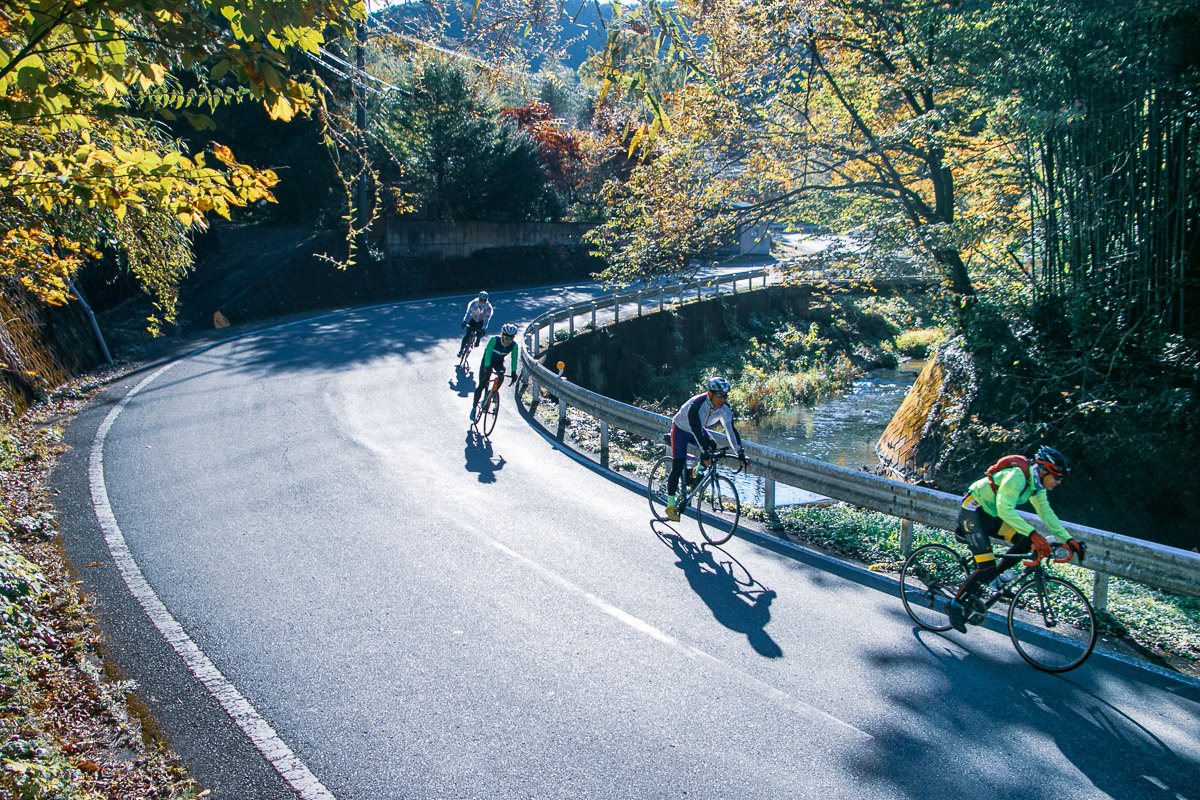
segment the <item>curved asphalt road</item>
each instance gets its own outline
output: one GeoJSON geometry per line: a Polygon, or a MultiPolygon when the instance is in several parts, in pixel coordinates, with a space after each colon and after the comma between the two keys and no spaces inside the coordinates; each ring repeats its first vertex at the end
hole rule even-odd
{"type": "MultiPolygon", "coordinates": [[[[785,548],[739,538],[722,548],[703,547],[694,520],[651,526],[644,496],[559,452],[523,419],[509,393],[490,443],[468,433],[470,378],[456,373],[454,358],[464,297],[340,313],[259,331],[130,377],[100,397],[75,423],[55,477],[67,551],[99,605],[114,659],[134,680],[175,748],[215,798],[632,798],[1185,798],[1200,797],[1200,689],[1099,656],[1060,678],[1029,669],[998,632],[942,636],[915,631],[896,597],[855,573],[785,548]],[[252,741],[153,626],[119,575],[89,491],[89,461],[112,519],[162,619],[178,622],[182,649],[257,738],[252,741]]],[[[493,293],[500,323],[585,297],[584,289],[493,293]]]]}

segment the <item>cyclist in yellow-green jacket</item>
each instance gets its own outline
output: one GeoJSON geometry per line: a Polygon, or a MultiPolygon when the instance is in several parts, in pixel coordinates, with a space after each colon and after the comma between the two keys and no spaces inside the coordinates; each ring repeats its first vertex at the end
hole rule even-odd
{"type": "Polygon", "coordinates": [[[1016,507],[1029,502],[1055,538],[1065,539],[1067,548],[1083,562],[1087,545],[1070,537],[1048,502],[1047,492],[1054,489],[1070,471],[1066,458],[1054,448],[1042,446],[1036,452],[1032,461],[1021,456],[1006,456],[988,470],[986,476],[973,484],[962,502],[956,533],[965,540],[975,559],[976,569],[963,584],[949,608],[951,626],[965,633],[968,597],[984,582],[991,582],[997,590],[1001,574],[1017,563],[1032,549],[1045,559],[1052,555],[1051,543],[1016,512],[1016,507]],[[991,548],[991,537],[1007,540],[1011,545],[999,564],[991,548]]]}

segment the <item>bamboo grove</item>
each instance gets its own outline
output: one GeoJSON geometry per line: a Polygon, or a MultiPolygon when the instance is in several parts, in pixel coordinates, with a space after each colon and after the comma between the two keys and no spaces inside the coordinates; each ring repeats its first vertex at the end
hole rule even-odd
{"type": "Polygon", "coordinates": [[[1048,294],[1092,299],[1118,319],[1120,329],[1131,332],[1139,328],[1166,336],[1185,337],[1200,330],[1200,288],[1197,284],[1196,225],[1200,215],[1200,134],[1195,109],[1186,109],[1179,94],[1154,92],[1143,98],[1132,98],[1122,107],[1047,133],[1035,145],[1039,172],[1030,188],[1031,205],[1042,232],[1030,242],[1038,269],[1036,287],[1048,294]]]}

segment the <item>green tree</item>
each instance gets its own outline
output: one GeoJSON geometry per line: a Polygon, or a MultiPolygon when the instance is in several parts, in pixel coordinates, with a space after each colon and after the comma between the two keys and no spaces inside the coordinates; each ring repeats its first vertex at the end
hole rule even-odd
{"type": "Polygon", "coordinates": [[[389,95],[376,116],[376,135],[391,163],[382,178],[406,198],[415,198],[423,214],[430,218],[452,220],[489,219],[540,219],[561,214],[541,163],[537,144],[514,124],[501,122],[499,111],[481,88],[474,85],[465,70],[443,61],[430,61],[397,91],[389,95]]]}

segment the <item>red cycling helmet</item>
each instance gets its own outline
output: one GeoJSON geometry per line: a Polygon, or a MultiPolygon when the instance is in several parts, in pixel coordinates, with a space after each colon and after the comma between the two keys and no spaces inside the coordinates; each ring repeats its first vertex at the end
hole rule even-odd
{"type": "Polygon", "coordinates": [[[1036,452],[1033,460],[1047,472],[1060,478],[1065,477],[1070,471],[1070,467],[1065,457],[1058,451],[1048,446],[1040,446],[1036,452]]]}

